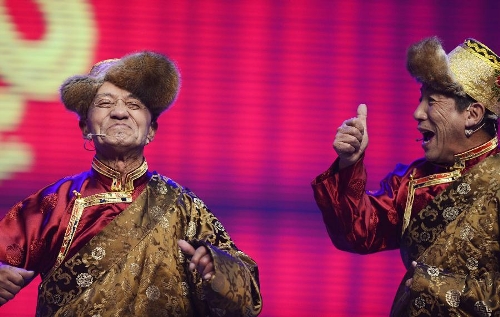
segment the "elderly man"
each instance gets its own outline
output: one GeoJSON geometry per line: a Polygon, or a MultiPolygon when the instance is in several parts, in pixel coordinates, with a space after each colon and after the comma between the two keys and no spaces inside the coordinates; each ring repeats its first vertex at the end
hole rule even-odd
{"type": "Polygon", "coordinates": [[[455,316],[476,315],[487,316],[500,313],[500,251],[499,242],[500,160],[497,136],[497,119],[500,112],[500,58],[487,47],[474,39],[469,39],[446,55],[438,38],[432,36],[409,47],[407,58],[408,71],[421,85],[421,96],[414,116],[422,136],[420,142],[426,156],[407,165],[400,165],[381,182],[381,189],[374,193],[365,191],[366,177],[364,162],[368,138],[366,127],[367,109],[365,105],[358,106],[357,117],[345,121],[338,129],[333,145],[338,157],[330,168],[312,181],[312,188],[332,242],[338,249],[363,254],[399,248],[407,271],[395,296],[391,316],[455,316]]]}
{"type": "Polygon", "coordinates": [[[104,61],[95,65],[88,75],[70,77],[61,87],[61,97],[66,108],[78,114],[80,129],[85,140],[96,151],[89,170],[60,180],[44,188],[14,206],[0,222],[0,305],[13,298],[17,292],[37,274],[41,275],[36,316],[257,316],[262,306],[256,262],[237,248],[220,222],[194,193],[162,175],[149,170],[144,155],[144,147],[154,140],[158,127],[157,118],[175,101],[180,83],[180,76],[173,62],[161,54],[147,51],[128,55],[120,59],[104,61]]]}

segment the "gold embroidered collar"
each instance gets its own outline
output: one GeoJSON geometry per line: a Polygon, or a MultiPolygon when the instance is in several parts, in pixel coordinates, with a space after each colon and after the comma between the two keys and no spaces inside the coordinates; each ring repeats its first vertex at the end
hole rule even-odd
{"type": "Polygon", "coordinates": [[[92,168],[100,174],[106,176],[112,180],[111,187],[111,191],[116,192],[132,192],[134,188],[134,180],[135,180],[142,176],[147,172],[148,168],[147,162],[144,160],[142,164],[136,169],[126,174],[123,183],[121,173],[104,164],[95,157],[93,158],[92,164],[92,168]]]}
{"type": "Polygon", "coordinates": [[[446,168],[450,171],[447,172],[429,175],[421,178],[414,179],[414,171],[410,177],[410,185],[412,185],[416,188],[424,187],[439,184],[450,182],[460,176],[465,168],[468,164],[468,162],[485,154],[493,150],[498,147],[498,139],[496,136],[489,141],[483,144],[471,149],[461,153],[455,155],[455,163],[451,166],[446,168]]]}
{"type": "Polygon", "coordinates": [[[449,172],[439,173],[425,176],[421,178],[414,179],[415,170],[411,173],[408,188],[407,202],[403,219],[403,223],[402,234],[403,234],[410,221],[411,213],[413,205],[415,191],[416,189],[451,182],[459,178],[469,162],[473,159],[480,157],[482,155],[494,150],[498,147],[498,138],[496,136],[489,141],[477,147],[455,155],[455,162],[452,166],[448,167],[449,172]]]}
{"type": "Polygon", "coordinates": [[[455,161],[458,162],[462,162],[465,164],[466,161],[476,158],[497,148],[498,144],[498,139],[496,135],[494,138],[493,138],[489,141],[479,146],[464,152],[455,155],[455,161]]]}

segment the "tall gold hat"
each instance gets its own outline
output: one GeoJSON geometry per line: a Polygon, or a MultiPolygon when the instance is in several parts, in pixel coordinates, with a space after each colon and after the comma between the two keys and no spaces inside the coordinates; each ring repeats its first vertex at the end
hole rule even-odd
{"type": "Polygon", "coordinates": [[[407,68],[411,75],[423,84],[425,84],[438,91],[455,94],[459,96],[469,96],[481,103],[488,109],[497,115],[500,115],[500,58],[489,48],[475,39],[469,38],[447,55],[442,48],[441,41],[436,37],[430,37],[414,44],[409,48],[407,56],[407,68]]]}

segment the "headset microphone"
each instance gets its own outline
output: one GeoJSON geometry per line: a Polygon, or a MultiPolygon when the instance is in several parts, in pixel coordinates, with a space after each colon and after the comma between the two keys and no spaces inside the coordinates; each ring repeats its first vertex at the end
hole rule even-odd
{"type": "Polygon", "coordinates": [[[106,137],[106,134],[102,134],[96,133],[98,134],[88,133],[86,136],[86,138],[90,140],[94,136],[106,137]]]}

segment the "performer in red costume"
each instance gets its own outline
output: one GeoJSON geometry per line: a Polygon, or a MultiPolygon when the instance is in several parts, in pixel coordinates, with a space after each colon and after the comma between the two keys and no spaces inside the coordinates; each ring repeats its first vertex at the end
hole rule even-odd
{"type": "Polygon", "coordinates": [[[157,117],[175,101],[180,84],[180,76],[174,63],[161,54],[147,51],[128,55],[120,59],[107,60],[95,65],[88,75],[71,77],[61,86],[61,97],[66,108],[77,113],[80,119],[79,124],[84,140],[93,141],[96,153],[89,171],[64,178],[30,196],[13,207],[0,222],[0,306],[10,300],[37,274],[41,275],[36,316],[257,316],[262,306],[256,262],[237,248],[222,225],[206,206],[195,194],[166,177],[150,170],[144,157],[144,147],[153,140],[158,128],[157,117]]]}
{"type": "Polygon", "coordinates": [[[356,117],[345,121],[338,129],[333,145],[338,157],[329,169],[314,179],[312,183],[315,199],[322,213],[327,230],[334,245],[341,250],[363,254],[399,248],[407,271],[397,292],[391,312],[391,316],[491,316],[500,314],[500,248],[499,244],[500,188],[500,160],[497,135],[497,120],[500,113],[500,58],[483,44],[470,38],[446,55],[438,38],[432,36],[409,47],[407,58],[408,71],[421,85],[421,97],[413,116],[422,135],[421,144],[426,156],[407,165],[400,165],[382,180],[380,190],[374,193],[365,191],[367,177],[364,164],[368,139],[366,124],[368,118],[366,105],[359,105],[356,117]]]}

